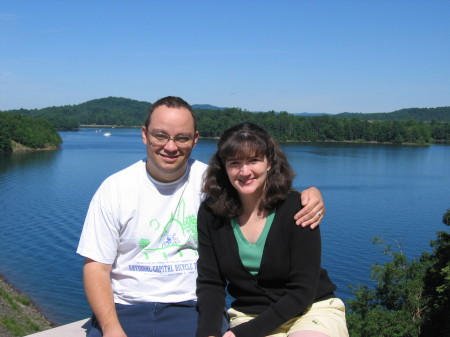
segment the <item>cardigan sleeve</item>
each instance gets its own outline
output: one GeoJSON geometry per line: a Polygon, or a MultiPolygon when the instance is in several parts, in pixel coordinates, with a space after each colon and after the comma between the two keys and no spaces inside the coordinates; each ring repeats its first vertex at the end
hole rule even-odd
{"type": "Polygon", "coordinates": [[[221,275],[214,248],[211,241],[209,227],[214,220],[213,216],[205,210],[204,203],[200,207],[197,220],[198,236],[198,247],[199,257],[197,265],[198,270],[197,285],[197,295],[198,299],[197,306],[199,312],[198,323],[196,337],[216,336],[221,336],[221,329],[223,321],[223,315],[225,307],[225,289],[226,283],[221,275]]]}
{"type": "MultiPolygon", "coordinates": [[[[299,206],[299,193],[294,193],[289,196],[291,196],[277,212],[278,219],[275,218],[272,229],[276,231],[272,237],[270,254],[278,254],[275,245],[289,244],[289,256],[283,257],[284,262],[290,264],[290,270],[284,294],[274,302],[256,318],[248,322],[237,326],[231,329],[237,337],[249,337],[266,336],[276,328],[291,319],[302,314],[314,302],[319,280],[321,268],[321,241],[319,228],[312,230],[309,228],[298,227],[294,224],[292,219],[299,206]],[[286,225],[288,229],[284,234],[280,234],[279,228],[286,225]],[[295,198],[291,198],[294,194],[295,198]]],[[[262,269],[266,267],[262,265],[260,271],[261,274],[268,271],[262,269]]]]}

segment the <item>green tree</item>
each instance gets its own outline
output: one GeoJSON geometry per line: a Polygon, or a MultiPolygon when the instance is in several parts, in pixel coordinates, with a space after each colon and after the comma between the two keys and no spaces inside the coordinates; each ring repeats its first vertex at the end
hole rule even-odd
{"type": "Polygon", "coordinates": [[[8,114],[6,113],[0,112],[0,152],[10,152],[12,151],[11,140],[11,128],[13,121],[12,114],[8,114]]]}
{"type": "Polygon", "coordinates": [[[398,336],[403,337],[419,337],[422,321],[422,314],[426,304],[423,294],[423,278],[428,264],[427,259],[415,259],[409,262],[399,246],[395,248],[384,244],[383,240],[375,238],[374,243],[383,247],[382,253],[391,259],[383,265],[377,264],[373,266],[371,278],[376,281],[374,290],[365,285],[359,285],[355,287],[350,287],[352,294],[357,298],[347,301],[350,311],[347,318],[351,337],[386,337],[398,336]]]}
{"type": "Polygon", "coordinates": [[[13,113],[4,113],[0,112],[0,151],[5,152],[12,152],[12,141],[33,149],[53,147],[58,147],[62,141],[60,136],[54,129],[50,122],[46,120],[34,118],[25,115],[13,113]]]}
{"type": "MultiPolygon", "coordinates": [[[[424,293],[428,300],[428,305],[426,311],[425,319],[422,330],[422,337],[429,336],[450,336],[450,233],[447,231],[439,231],[437,234],[437,240],[432,241],[433,252],[430,258],[431,262],[431,266],[426,270],[426,274],[424,280],[424,293]]],[[[450,227],[450,209],[443,215],[443,223],[450,227]]]]}
{"type": "MultiPolygon", "coordinates": [[[[386,245],[378,238],[374,238],[374,243],[383,247],[382,252],[389,259],[384,265],[379,264],[373,265],[371,278],[376,282],[373,288],[366,285],[350,286],[351,291],[355,298],[348,300],[349,313],[347,317],[350,334],[353,337],[369,336],[374,337],[394,336],[403,337],[450,337],[450,232],[441,230],[437,235],[437,240],[431,242],[433,249],[431,253],[423,252],[420,257],[409,261],[399,247],[394,248],[386,245]]],[[[443,217],[444,224],[450,226],[450,209],[443,217]]]]}

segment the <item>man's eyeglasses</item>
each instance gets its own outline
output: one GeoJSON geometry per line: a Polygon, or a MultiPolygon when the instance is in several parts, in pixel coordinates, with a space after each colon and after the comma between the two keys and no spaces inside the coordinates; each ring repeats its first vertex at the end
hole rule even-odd
{"type": "Polygon", "coordinates": [[[149,134],[152,138],[152,143],[159,146],[163,146],[167,144],[170,140],[173,140],[175,144],[179,147],[185,147],[190,144],[190,142],[194,137],[187,135],[180,134],[173,137],[168,135],[168,134],[160,132],[155,132],[157,133],[149,133],[149,134]]]}

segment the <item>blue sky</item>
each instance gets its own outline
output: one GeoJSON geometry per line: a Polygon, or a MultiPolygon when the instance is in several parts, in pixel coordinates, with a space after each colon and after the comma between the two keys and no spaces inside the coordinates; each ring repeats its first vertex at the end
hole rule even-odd
{"type": "Polygon", "coordinates": [[[90,1],[2,0],[0,6],[0,110],[69,105],[109,96],[123,97],[151,102],[166,95],[179,95],[192,104],[210,104],[222,107],[238,107],[252,111],[286,111],[292,113],[388,112],[403,108],[450,106],[450,0],[361,0],[357,1],[217,0],[168,0],[90,1]]]}

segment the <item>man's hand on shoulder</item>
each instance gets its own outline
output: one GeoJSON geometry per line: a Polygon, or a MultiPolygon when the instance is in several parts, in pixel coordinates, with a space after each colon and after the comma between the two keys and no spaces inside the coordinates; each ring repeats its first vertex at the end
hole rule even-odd
{"type": "Polygon", "coordinates": [[[311,187],[301,192],[301,203],[303,207],[294,217],[296,224],[305,227],[310,226],[312,230],[317,227],[320,223],[324,215],[325,211],[325,207],[323,201],[322,195],[318,189],[314,187],[311,187]]]}

